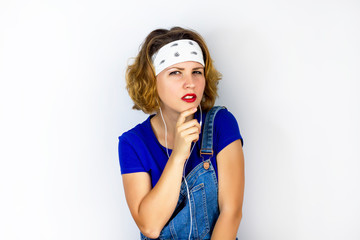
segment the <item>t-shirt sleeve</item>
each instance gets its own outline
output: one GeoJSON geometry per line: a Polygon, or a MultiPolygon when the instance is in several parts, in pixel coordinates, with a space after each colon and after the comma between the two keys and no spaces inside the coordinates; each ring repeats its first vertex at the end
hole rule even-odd
{"type": "Polygon", "coordinates": [[[146,170],[142,163],[141,164],[140,158],[136,151],[135,151],[134,147],[131,143],[130,145],[131,140],[129,134],[123,134],[123,135],[119,137],[119,142],[118,149],[121,174],[131,173],[138,172],[146,172],[146,170]]]}
{"type": "Polygon", "coordinates": [[[215,118],[214,127],[214,150],[217,155],[223,148],[224,148],[228,145],[236,140],[240,139],[243,146],[243,139],[240,133],[239,127],[236,119],[231,112],[230,112],[226,109],[220,109],[215,118]]]}

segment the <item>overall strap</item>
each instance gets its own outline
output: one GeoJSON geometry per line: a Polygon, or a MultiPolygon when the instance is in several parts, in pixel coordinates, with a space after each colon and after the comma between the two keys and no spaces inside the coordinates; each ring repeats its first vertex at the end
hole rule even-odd
{"type": "Polygon", "coordinates": [[[209,160],[213,155],[213,136],[214,120],[216,115],[219,110],[224,109],[225,109],[225,107],[219,106],[215,106],[211,109],[210,109],[206,116],[204,128],[203,132],[202,143],[200,153],[201,157],[204,158],[203,154],[204,155],[210,155],[209,160]]]}

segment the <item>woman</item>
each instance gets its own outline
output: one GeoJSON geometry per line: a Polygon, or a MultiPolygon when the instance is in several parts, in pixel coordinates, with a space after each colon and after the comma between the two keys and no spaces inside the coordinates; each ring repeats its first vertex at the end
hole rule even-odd
{"type": "Polygon", "coordinates": [[[217,93],[217,84],[221,77],[214,67],[207,47],[201,36],[193,31],[177,27],[169,29],[159,29],[152,31],[145,40],[133,64],[129,65],[126,73],[127,89],[134,102],[134,108],[151,114],[144,122],[119,136],[119,157],[126,199],[131,213],[141,233],[141,239],[235,239],[242,216],[242,207],[244,187],[244,161],[242,149],[242,140],[236,120],[227,109],[216,109],[217,113],[213,113],[213,127],[207,126],[205,130],[201,123],[206,119],[207,113],[213,107],[217,93]],[[203,135],[211,136],[207,144],[213,145],[213,150],[200,154],[203,135]]]}

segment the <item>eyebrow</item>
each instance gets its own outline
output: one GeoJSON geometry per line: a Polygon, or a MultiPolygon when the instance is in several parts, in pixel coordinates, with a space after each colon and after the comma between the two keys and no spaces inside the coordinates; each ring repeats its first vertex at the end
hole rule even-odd
{"type": "MultiPolygon", "coordinates": [[[[173,67],[171,68],[169,68],[168,71],[172,69],[185,70],[185,68],[173,67]]],[[[195,67],[197,68],[193,68],[192,70],[204,69],[204,67],[195,67]]]]}

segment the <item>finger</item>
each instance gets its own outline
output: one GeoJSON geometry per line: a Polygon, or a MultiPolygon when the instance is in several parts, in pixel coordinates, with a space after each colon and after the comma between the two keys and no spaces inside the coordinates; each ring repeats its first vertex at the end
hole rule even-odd
{"type": "Polygon", "coordinates": [[[195,134],[199,135],[199,129],[196,127],[191,127],[193,128],[189,128],[185,130],[180,133],[182,137],[186,138],[186,137],[190,135],[195,134]]]}
{"type": "Polygon", "coordinates": [[[192,108],[190,109],[189,109],[185,111],[180,114],[177,122],[177,126],[179,126],[185,122],[186,118],[187,117],[196,112],[197,110],[197,108],[192,108]]]}
{"type": "Polygon", "coordinates": [[[182,128],[184,126],[180,126],[182,127],[177,129],[177,133],[180,134],[182,135],[180,136],[184,136],[189,133],[198,132],[196,133],[200,134],[201,130],[199,125],[195,124],[197,125],[188,126],[187,128],[182,128]]]}
{"type": "Polygon", "coordinates": [[[199,130],[200,132],[201,130],[201,129],[200,125],[196,119],[192,119],[194,120],[191,120],[182,124],[179,126],[178,127],[178,131],[180,132],[189,128],[193,127],[197,127],[199,130]]]}
{"type": "Polygon", "coordinates": [[[189,143],[193,142],[197,142],[199,139],[199,134],[195,133],[193,134],[191,134],[186,137],[185,141],[189,143]]]}

